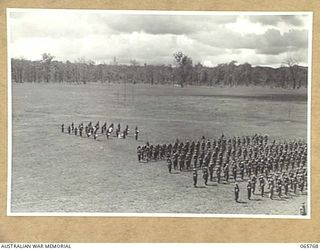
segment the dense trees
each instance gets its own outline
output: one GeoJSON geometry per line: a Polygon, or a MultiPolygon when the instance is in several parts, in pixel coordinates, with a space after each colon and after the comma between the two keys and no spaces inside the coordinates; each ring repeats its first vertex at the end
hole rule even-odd
{"type": "Polygon", "coordinates": [[[307,68],[293,64],[287,65],[279,68],[263,67],[254,67],[247,63],[243,64],[239,64],[235,61],[228,63],[220,64],[215,67],[206,67],[199,63],[192,65],[192,59],[180,52],[174,54],[176,65],[155,65],[141,64],[135,60],[131,60],[130,65],[122,65],[117,63],[105,64],[96,64],[92,61],[81,58],[73,62],[68,61],[64,62],[54,60],[53,56],[49,54],[42,54],[42,60],[36,61],[32,61],[24,59],[12,59],[11,63],[12,71],[12,81],[17,83],[30,82],[54,82],[61,83],[66,82],[84,84],[89,82],[114,83],[135,83],[158,84],[178,84],[182,86],[188,85],[229,86],[251,85],[290,88],[307,87],[307,68]]]}

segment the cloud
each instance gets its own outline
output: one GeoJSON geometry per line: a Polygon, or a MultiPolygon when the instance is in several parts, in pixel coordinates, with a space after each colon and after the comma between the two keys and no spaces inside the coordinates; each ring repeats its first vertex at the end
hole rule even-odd
{"type": "Polygon", "coordinates": [[[292,30],[283,34],[281,34],[279,30],[273,29],[269,29],[263,34],[251,34],[243,35],[231,30],[225,31],[221,30],[216,30],[209,33],[203,32],[194,35],[193,38],[204,43],[211,46],[220,48],[239,49],[251,49],[256,51],[257,53],[275,55],[283,53],[287,51],[297,50],[307,48],[308,42],[308,34],[307,30],[292,30]]]}
{"type": "Polygon", "coordinates": [[[69,12],[65,11],[61,12],[45,11],[37,11],[35,12],[16,12],[10,13],[11,21],[10,19],[11,37],[12,41],[22,38],[32,37],[51,38],[79,38],[84,37],[87,35],[101,33],[107,33],[111,31],[109,27],[98,22],[93,14],[78,14],[74,12],[69,12]]]}
{"type": "Polygon", "coordinates": [[[236,22],[238,16],[205,16],[183,15],[147,15],[125,14],[121,15],[117,14],[100,14],[87,12],[63,11],[53,11],[43,10],[45,11],[27,12],[14,12],[10,13],[11,20],[10,24],[12,32],[11,37],[12,42],[21,38],[31,37],[50,38],[78,38],[100,34],[113,34],[141,32],[152,34],[158,34],[188,35],[203,30],[210,30],[215,28],[219,25],[236,22]]]}
{"type": "Polygon", "coordinates": [[[26,12],[14,12],[10,14],[11,56],[16,57],[23,57],[34,60],[40,59],[42,53],[46,52],[54,55],[57,60],[72,61],[82,57],[99,62],[110,62],[115,56],[120,63],[127,63],[132,59],[137,59],[140,63],[157,64],[173,64],[173,52],[182,51],[193,59],[194,63],[200,62],[212,65],[236,60],[240,62],[259,63],[279,64],[286,53],[295,53],[300,55],[303,60],[307,61],[306,53],[308,44],[307,19],[296,16],[263,16],[233,15],[167,15],[161,13],[156,15],[127,14],[68,11],[45,11],[26,12]],[[303,20],[303,25],[298,27],[293,25],[300,25],[299,19],[303,20]]]}
{"type": "Polygon", "coordinates": [[[115,32],[127,33],[131,33],[137,31],[142,31],[146,33],[153,34],[173,34],[177,35],[182,34],[190,34],[198,32],[200,30],[207,30],[215,28],[218,25],[236,22],[237,18],[236,16],[212,16],[170,15],[100,15],[101,24],[102,23],[109,26],[115,32]]]}
{"type": "Polygon", "coordinates": [[[301,26],[303,25],[303,21],[299,16],[293,15],[251,15],[253,16],[248,16],[248,19],[252,22],[256,23],[260,23],[264,25],[270,25],[274,26],[281,22],[295,26],[301,26]]]}
{"type": "Polygon", "coordinates": [[[306,49],[308,45],[307,40],[308,42],[308,35],[307,30],[292,30],[281,35],[279,31],[273,29],[268,31],[262,36],[257,38],[258,41],[264,42],[264,46],[258,46],[256,49],[257,52],[261,54],[268,54],[275,55],[280,54],[286,52],[296,51],[302,49],[306,49]]]}

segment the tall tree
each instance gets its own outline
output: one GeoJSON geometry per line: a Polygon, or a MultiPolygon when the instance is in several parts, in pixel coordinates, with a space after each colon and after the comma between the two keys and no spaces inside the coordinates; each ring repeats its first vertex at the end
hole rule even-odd
{"type": "Polygon", "coordinates": [[[43,52],[42,57],[41,63],[43,67],[43,73],[45,82],[49,83],[48,82],[50,81],[51,67],[51,63],[54,57],[55,56],[53,56],[49,53],[44,53],[43,52]]]}
{"type": "Polygon", "coordinates": [[[176,64],[177,62],[178,67],[178,71],[180,83],[181,87],[183,87],[192,76],[192,70],[193,66],[192,63],[192,59],[186,55],[181,52],[177,52],[173,54],[176,64]]]}
{"type": "Polygon", "coordinates": [[[293,57],[290,57],[285,60],[286,67],[287,66],[289,69],[289,73],[292,83],[292,88],[296,90],[298,77],[299,67],[299,61],[298,59],[293,57]]]}

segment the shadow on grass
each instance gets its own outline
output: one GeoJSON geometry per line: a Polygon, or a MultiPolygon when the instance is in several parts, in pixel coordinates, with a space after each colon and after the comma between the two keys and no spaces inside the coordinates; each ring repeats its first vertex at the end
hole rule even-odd
{"type": "Polygon", "coordinates": [[[237,203],[243,204],[247,204],[247,202],[243,201],[238,201],[237,203]]]}
{"type": "Polygon", "coordinates": [[[207,188],[204,186],[197,186],[194,188],[207,188]]]}
{"type": "Polygon", "coordinates": [[[278,197],[273,197],[273,199],[271,200],[276,201],[280,201],[278,202],[282,201],[283,203],[283,201],[287,202],[288,200],[284,197],[280,197],[276,196],[278,197]]]}
{"type": "Polygon", "coordinates": [[[228,182],[221,182],[218,184],[230,185],[232,183],[228,182]]]}
{"type": "Polygon", "coordinates": [[[214,183],[210,184],[207,184],[207,186],[218,186],[218,184],[214,183]]]}
{"type": "Polygon", "coordinates": [[[262,199],[258,198],[251,198],[251,201],[262,201],[262,199]]]}

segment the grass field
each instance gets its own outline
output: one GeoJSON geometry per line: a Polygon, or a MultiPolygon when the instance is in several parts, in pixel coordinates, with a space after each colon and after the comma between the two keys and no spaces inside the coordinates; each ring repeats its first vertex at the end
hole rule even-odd
{"type": "Polygon", "coordinates": [[[95,84],[79,85],[63,84],[13,84],[13,121],[12,212],[91,212],[184,213],[245,214],[299,214],[299,206],[308,199],[305,194],[272,200],[256,196],[250,201],[246,200],[245,183],[240,183],[240,199],[243,203],[234,203],[233,184],[219,184],[211,183],[206,188],[200,178],[200,188],[194,188],[190,171],[169,175],[165,162],[138,164],[135,147],[148,141],[152,143],[169,143],[177,139],[198,139],[203,135],[210,138],[219,136],[223,133],[228,136],[252,135],[256,133],[268,134],[271,138],[288,140],[296,138],[306,140],[307,134],[307,97],[305,89],[291,90],[260,88],[221,88],[195,87],[179,88],[171,86],[132,85],[114,84],[107,85],[95,84]],[[61,124],[87,122],[91,120],[117,124],[128,125],[133,133],[135,125],[139,125],[140,135],[139,140],[135,141],[132,134],[125,140],[113,137],[108,140],[104,137],[98,137],[98,141],[61,133],[61,124]]]}

